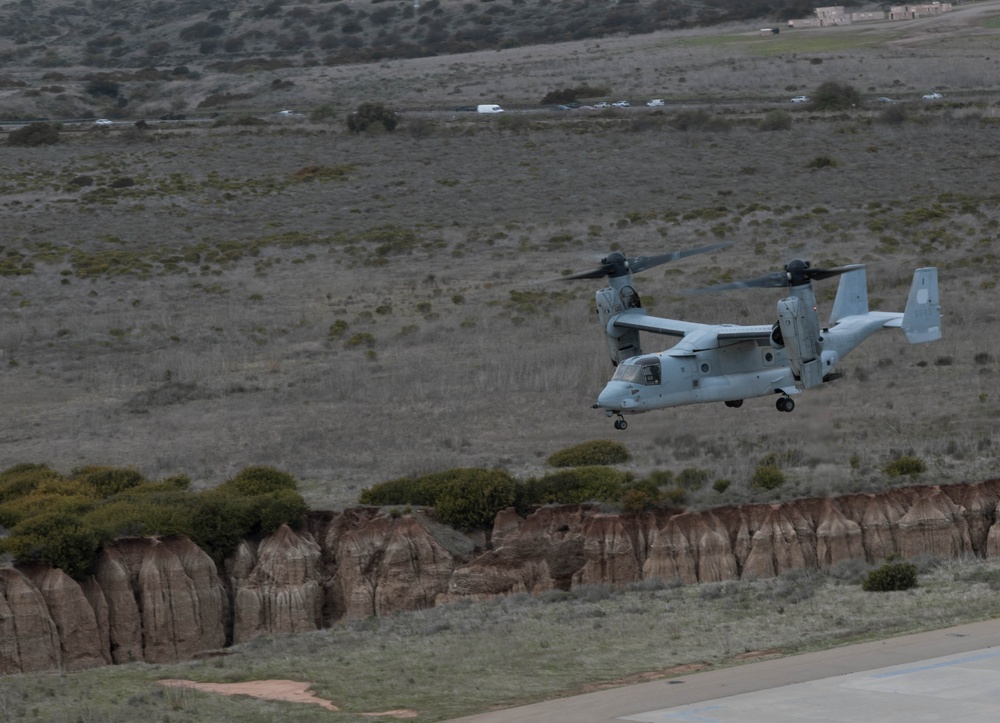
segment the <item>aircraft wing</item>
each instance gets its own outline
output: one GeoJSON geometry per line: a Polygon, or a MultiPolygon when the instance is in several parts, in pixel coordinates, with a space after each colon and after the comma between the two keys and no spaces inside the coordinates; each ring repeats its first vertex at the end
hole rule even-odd
{"type": "Polygon", "coordinates": [[[698,345],[703,347],[707,339],[718,339],[719,343],[724,345],[744,341],[769,338],[772,330],[770,325],[747,326],[724,324],[707,324],[650,316],[642,312],[632,312],[621,313],[613,322],[614,327],[625,329],[635,329],[641,331],[679,337],[690,337],[699,339],[698,345]]]}
{"type": "Polygon", "coordinates": [[[617,316],[613,322],[613,326],[623,329],[632,329],[671,336],[682,337],[692,332],[705,330],[711,328],[711,325],[650,316],[643,312],[627,311],[617,316]]]}

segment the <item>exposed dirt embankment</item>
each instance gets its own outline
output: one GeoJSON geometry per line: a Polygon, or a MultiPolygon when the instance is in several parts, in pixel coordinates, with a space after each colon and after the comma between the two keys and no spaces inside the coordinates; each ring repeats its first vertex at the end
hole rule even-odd
{"type": "Polygon", "coordinates": [[[341,620],[421,608],[465,598],[479,599],[519,592],[534,593],[596,583],[624,584],[652,578],[677,579],[690,583],[773,576],[792,568],[823,568],[852,558],[875,562],[894,555],[904,559],[922,555],[994,557],[1000,554],[1000,479],[976,484],[903,488],[880,493],[673,514],[620,515],[603,513],[591,506],[544,507],[523,519],[510,509],[499,513],[490,536],[464,536],[417,513],[393,517],[369,508],[311,514],[307,528],[297,533],[285,527],[258,544],[243,543],[221,573],[205,553],[185,538],[133,538],[120,540],[104,549],[95,574],[81,583],[52,568],[24,566],[0,567],[0,673],[82,668],[133,661],[163,663],[183,660],[264,634],[311,631],[341,620]]]}

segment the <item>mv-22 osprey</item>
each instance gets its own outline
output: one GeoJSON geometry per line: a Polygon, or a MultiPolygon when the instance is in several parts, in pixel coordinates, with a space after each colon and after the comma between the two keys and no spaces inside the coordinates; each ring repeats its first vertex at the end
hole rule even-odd
{"type": "Polygon", "coordinates": [[[855,264],[821,270],[800,259],[789,261],[784,270],[751,280],[718,285],[701,291],[756,287],[787,287],[789,295],[777,302],[777,322],[765,325],[706,324],[651,316],[643,307],[633,285],[632,274],[690,255],[718,250],[726,243],[671,253],[630,259],[618,251],[607,256],[597,269],[562,277],[566,279],[607,278],[609,286],[596,292],[597,313],[607,336],[611,360],[617,369],[593,406],[616,418],[614,426],[623,431],[627,426],[625,415],[684,405],[717,402],[736,409],[748,398],[778,395],[775,405],[780,412],[791,412],[795,406],[792,396],[841,376],[834,371],[839,361],[874,333],[885,328],[901,328],[911,344],[929,342],[941,338],[941,320],[936,267],[915,269],[905,312],[868,311],[865,265],[855,264]],[[812,282],[840,275],[840,282],[828,325],[821,328],[812,282]],[[639,331],[681,337],[675,346],[658,353],[642,353],[639,331]]]}

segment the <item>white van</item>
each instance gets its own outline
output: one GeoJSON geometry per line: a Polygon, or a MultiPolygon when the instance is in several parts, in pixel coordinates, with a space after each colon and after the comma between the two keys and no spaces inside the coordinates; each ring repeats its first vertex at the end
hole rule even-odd
{"type": "Polygon", "coordinates": [[[477,112],[487,114],[501,113],[503,110],[499,105],[495,104],[481,104],[477,106],[477,112]]]}

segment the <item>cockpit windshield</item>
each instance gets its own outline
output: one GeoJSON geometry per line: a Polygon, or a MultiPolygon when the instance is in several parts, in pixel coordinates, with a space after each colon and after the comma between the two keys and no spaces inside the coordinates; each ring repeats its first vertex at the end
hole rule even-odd
{"type": "Polygon", "coordinates": [[[631,360],[618,366],[612,379],[618,381],[622,381],[645,386],[661,384],[661,369],[659,359],[652,357],[631,360]]]}

